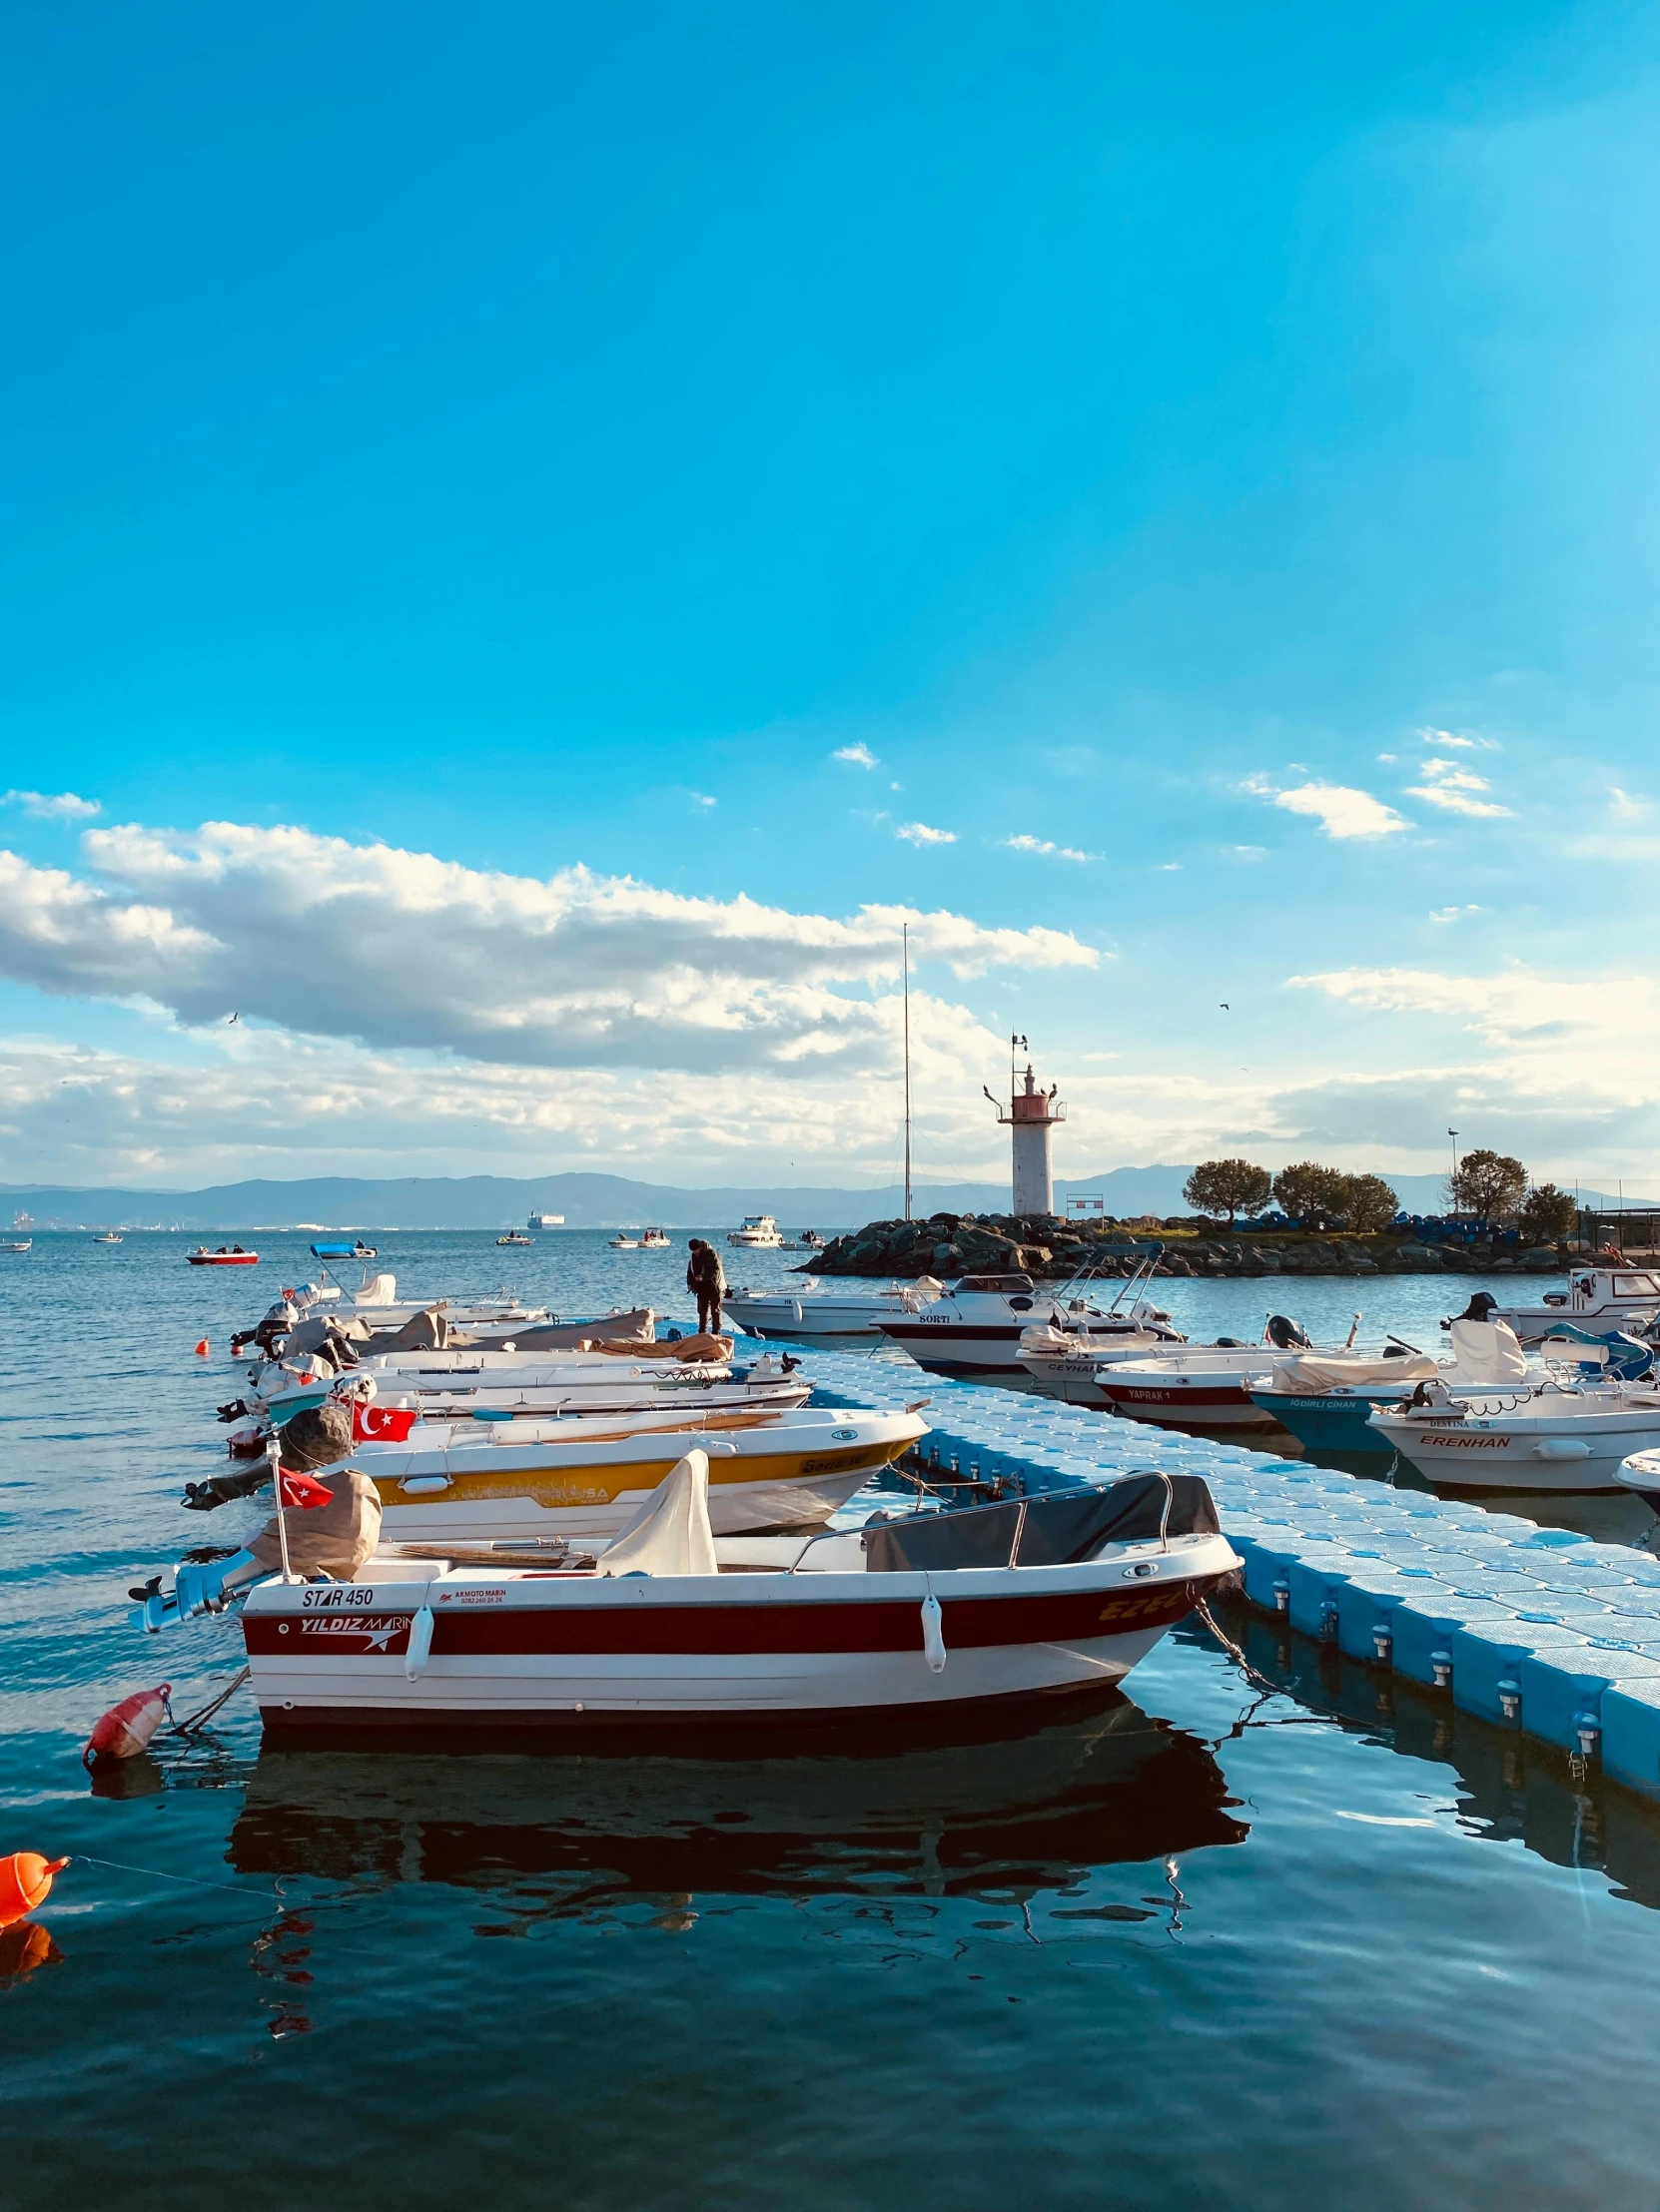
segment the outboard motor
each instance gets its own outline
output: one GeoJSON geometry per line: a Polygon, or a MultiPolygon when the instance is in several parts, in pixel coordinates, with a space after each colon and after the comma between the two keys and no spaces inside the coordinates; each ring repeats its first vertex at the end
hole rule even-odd
{"type": "MultiPolygon", "coordinates": [[[[1491,1294],[1483,1291],[1473,1293],[1463,1313],[1450,1318],[1487,1322],[1498,1306],[1498,1300],[1491,1294]]],[[[1443,1328],[1451,1327],[1450,1319],[1441,1324],[1443,1328]]]]}
{"type": "Polygon", "coordinates": [[[1267,1323],[1267,1335],[1270,1343],[1278,1350],[1311,1349],[1311,1340],[1300,1324],[1286,1316],[1275,1314],[1269,1316],[1267,1323]]]}

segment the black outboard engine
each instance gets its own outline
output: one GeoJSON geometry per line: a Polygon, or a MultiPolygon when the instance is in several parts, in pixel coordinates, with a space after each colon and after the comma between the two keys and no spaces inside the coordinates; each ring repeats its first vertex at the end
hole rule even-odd
{"type": "Polygon", "coordinates": [[[1267,1320],[1267,1335],[1270,1342],[1275,1348],[1283,1350],[1311,1348],[1311,1340],[1300,1324],[1286,1316],[1274,1314],[1267,1320]]]}
{"type": "MultiPolygon", "coordinates": [[[[1484,1322],[1489,1321],[1499,1302],[1493,1295],[1484,1291],[1473,1292],[1464,1312],[1451,1318],[1484,1322]]],[[[1440,1326],[1447,1329],[1452,1323],[1446,1319],[1440,1326]]]]}

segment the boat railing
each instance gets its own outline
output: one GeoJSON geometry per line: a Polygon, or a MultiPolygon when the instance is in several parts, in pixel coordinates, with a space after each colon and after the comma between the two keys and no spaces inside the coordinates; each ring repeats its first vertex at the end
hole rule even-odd
{"type": "Polygon", "coordinates": [[[1158,1478],[1165,1486],[1165,1498],[1160,1527],[1160,1552],[1169,1553],[1169,1525],[1174,1506],[1174,1486],[1172,1478],[1168,1472],[1161,1468],[1132,1468],[1127,1471],[1127,1476],[1149,1476],[1158,1478]]]}

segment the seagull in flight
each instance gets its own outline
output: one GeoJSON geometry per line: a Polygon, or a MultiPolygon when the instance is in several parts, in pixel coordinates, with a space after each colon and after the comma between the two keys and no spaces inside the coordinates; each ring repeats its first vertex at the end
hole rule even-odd
{"type": "Polygon", "coordinates": [[[239,1012],[233,1012],[228,1021],[227,1026],[231,1026],[237,1024],[240,1018],[239,1012]]]}
{"type": "Polygon", "coordinates": [[[1219,1004],[1222,1011],[1231,1011],[1230,1003],[1223,1002],[1219,1004]]]}

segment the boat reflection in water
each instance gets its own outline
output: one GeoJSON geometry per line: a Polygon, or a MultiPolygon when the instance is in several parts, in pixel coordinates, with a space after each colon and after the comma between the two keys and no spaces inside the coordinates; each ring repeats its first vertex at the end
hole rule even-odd
{"type": "Polygon", "coordinates": [[[1599,1772],[1578,1770],[1568,1756],[1514,1728],[1500,1727],[1452,1706],[1450,1700],[1384,1670],[1349,1659],[1231,1600],[1218,1608],[1225,1625],[1260,1676],[1280,1682],[1300,1707],[1405,1758],[1445,1766],[1456,1779],[1457,1823],[1473,1840],[1520,1844],[1554,1865],[1601,1872],[1629,1901],[1660,1910],[1660,1806],[1602,1780],[1599,1772]]]}
{"type": "MultiPolygon", "coordinates": [[[[993,1888],[1004,1902],[1067,1886],[1094,1865],[1145,1862],[1244,1840],[1247,1832],[1217,1762],[1203,1742],[1147,1715],[1120,1692],[1106,1691],[1062,1722],[1012,1740],[913,1746],[889,1755],[744,1760],[385,1755],[370,1763],[336,1752],[262,1751],[230,1840],[229,1859],[243,1875],[315,1877],[385,1887],[415,1880],[484,1891],[521,1919],[579,1916],[632,1899],[682,1904],[711,1893],[974,1895],[993,1888]]],[[[1162,1907],[1156,1900],[1114,1914],[1153,1918],[1162,1907]]]]}

